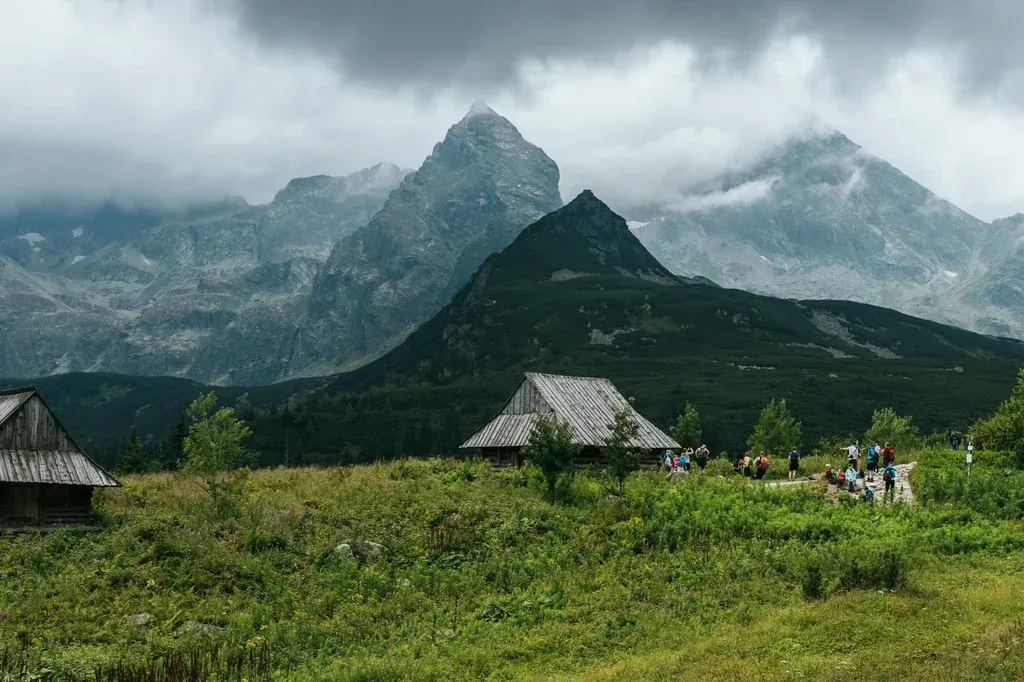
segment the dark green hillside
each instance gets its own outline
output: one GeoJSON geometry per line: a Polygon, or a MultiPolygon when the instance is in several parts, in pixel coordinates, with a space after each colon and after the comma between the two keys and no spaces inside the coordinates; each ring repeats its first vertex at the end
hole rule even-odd
{"type": "Polygon", "coordinates": [[[878,366],[890,368],[891,360],[949,360],[989,358],[1024,360],[1024,343],[980,335],[868,305],[835,301],[797,302],[682,281],[673,277],[636,241],[623,220],[587,191],[574,201],[527,228],[507,250],[489,259],[449,306],[415,332],[398,349],[360,371],[339,378],[338,386],[372,384],[389,374],[433,380],[447,377],[486,374],[499,370],[561,364],[595,366],[611,363],[691,358],[744,365],[771,366],[783,371],[801,363],[827,359],[829,367],[844,368],[841,356],[886,361],[878,366]]]}
{"type": "Polygon", "coordinates": [[[320,379],[300,380],[256,388],[228,387],[211,387],[185,379],[170,377],[148,377],[103,373],[71,373],[31,379],[0,379],[0,387],[5,388],[32,384],[38,388],[73,436],[80,441],[106,442],[120,439],[128,435],[134,425],[144,437],[163,439],[170,434],[182,411],[200,392],[215,391],[223,404],[239,407],[278,404],[322,386],[326,380],[320,379]]]}

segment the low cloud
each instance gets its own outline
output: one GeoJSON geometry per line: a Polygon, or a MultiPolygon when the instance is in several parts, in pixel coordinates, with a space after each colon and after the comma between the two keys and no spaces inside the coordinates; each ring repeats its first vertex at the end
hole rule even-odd
{"type": "MultiPolygon", "coordinates": [[[[633,39],[611,44],[597,60],[587,50],[517,51],[511,79],[421,78],[415,86],[403,78],[380,77],[316,43],[305,49],[264,36],[229,4],[214,12],[207,1],[123,2],[117,0],[11,0],[0,4],[0,62],[12,66],[0,71],[0,205],[14,205],[53,196],[129,202],[178,202],[240,194],[252,202],[266,201],[292,177],[322,173],[341,175],[384,161],[415,168],[480,95],[560,164],[566,198],[589,186],[614,207],[679,200],[681,189],[750,163],[815,115],[942,196],[987,220],[1024,210],[1024,115],[1012,105],[1010,85],[966,97],[961,84],[972,75],[962,54],[912,41],[903,53],[892,52],[855,95],[832,65],[843,48],[799,22],[769,32],[743,60],[716,60],[713,35],[706,40],[650,35],[628,23],[619,28],[633,39]]],[[[388,40],[370,32],[385,50],[407,49],[394,32],[388,40]]],[[[416,38],[439,40],[441,27],[427,25],[416,38]]],[[[571,16],[586,22],[605,16],[603,9],[571,16]]],[[[905,7],[885,4],[901,17],[905,7]]],[[[395,58],[396,74],[405,62],[395,58]]]]}
{"type": "Polygon", "coordinates": [[[771,197],[773,187],[781,178],[776,176],[771,178],[765,178],[747,182],[725,191],[685,196],[668,204],[669,209],[680,214],[695,213],[722,208],[750,205],[764,201],[771,197]]]}

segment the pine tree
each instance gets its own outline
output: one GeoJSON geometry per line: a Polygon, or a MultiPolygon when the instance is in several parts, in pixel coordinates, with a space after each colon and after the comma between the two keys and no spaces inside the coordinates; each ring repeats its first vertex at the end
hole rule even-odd
{"type": "Polygon", "coordinates": [[[605,441],[603,448],[612,475],[618,481],[620,496],[624,491],[624,481],[631,473],[639,468],[639,455],[636,447],[631,447],[631,443],[639,433],[639,426],[634,416],[631,408],[627,406],[617,412],[612,423],[608,425],[610,430],[609,435],[605,441]]]}
{"type": "Polygon", "coordinates": [[[140,473],[146,470],[146,460],[144,447],[138,433],[137,428],[133,427],[131,435],[129,439],[124,453],[121,457],[117,468],[119,473],[128,474],[140,473]]]}
{"type": "Polygon", "coordinates": [[[179,416],[179,420],[174,429],[170,438],[170,453],[169,462],[172,467],[176,467],[179,462],[184,459],[184,443],[188,433],[188,426],[186,420],[186,412],[183,411],[179,416]]]}
{"type": "Polygon", "coordinates": [[[692,404],[687,402],[684,409],[684,413],[678,417],[676,425],[672,429],[672,433],[675,440],[683,447],[698,448],[702,443],[702,432],[699,414],[692,404]]]}

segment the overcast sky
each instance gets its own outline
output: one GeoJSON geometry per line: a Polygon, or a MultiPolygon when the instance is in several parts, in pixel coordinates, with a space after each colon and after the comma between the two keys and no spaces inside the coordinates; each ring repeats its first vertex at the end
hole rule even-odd
{"type": "Polygon", "coordinates": [[[266,201],[293,176],[346,173],[385,160],[414,168],[479,95],[560,164],[566,200],[586,186],[615,201],[642,199],[671,179],[698,179],[755,155],[813,113],[939,194],[985,220],[1024,211],[1024,50],[1019,49],[1024,3],[1019,0],[631,0],[361,0],[1,0],[0,13],[0,202],[25,202],[43,194],[171,200],[239,193],[254,203],[266,201]]]}

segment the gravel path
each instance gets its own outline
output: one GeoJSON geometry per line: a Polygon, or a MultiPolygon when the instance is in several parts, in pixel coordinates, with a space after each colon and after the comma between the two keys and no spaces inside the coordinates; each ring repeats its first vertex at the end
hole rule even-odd
{"type": "MultiPolygon", "coordinates": [[[[914,497],[909,478],[909,474],[916,464],[916,462],[900,465],[894,465],[897,472],[896,480],[894,502],[905,502],[911,505],[914,501],[914,497]]],[[[874,482],[868,482],[867,485],[874,490],[876,502],[881,502],[884,494],[884,482],[880,471],[874,478],[874,482]]]]}
{"type": "MultiPolygon", "coordinates": [[[[909,474],[916,464],[916,462],[894,465],[897,472],[895,491],[893,502],[904,502],[911,504],[915,501],[909,478],[909,474]]],[[[882,503],[884,492],[884,481],[880,470],[872,482],[858,481],[858,490],[862,492],[865,484],[874,490],[876,503],[882,503]]],[[[820,481],[820,475],[813,480],[805,478],[789,481],[777,481],[766,483],[767,486],[780,488],[813,483],[820,481]]],[[[837,492],[834,486],[829,486],[829,494],[834,496],[837,492]]]]}

